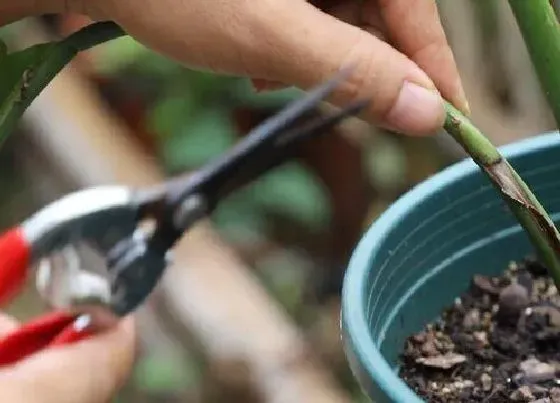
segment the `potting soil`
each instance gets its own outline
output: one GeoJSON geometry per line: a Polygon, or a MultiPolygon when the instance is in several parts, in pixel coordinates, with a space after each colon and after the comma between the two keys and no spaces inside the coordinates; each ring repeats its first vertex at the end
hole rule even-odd
{"type": "Polygon", "coordinates": [[[545,268],[532,258],[519,263],[512,263],[501,277],[474,276],[470,289],[444,311],[440,319],[427,325],[423,330],[409,337],[406,341],[399,374],[414,391],[428,402],[511,402],[560,403],[560,296],[545,268]]]}

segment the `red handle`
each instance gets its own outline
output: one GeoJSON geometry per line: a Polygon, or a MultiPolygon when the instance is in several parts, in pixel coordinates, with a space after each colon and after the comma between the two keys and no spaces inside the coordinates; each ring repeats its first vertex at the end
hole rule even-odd
{"type": "Polygon", "coordinates": [[[94,333],[89,329],[78,329],[75,325],[76,316],[63,312],[52,312],[35,319],[23,325],[14,331],[0,339],[0,367],[4,366],[11,365],[43,349],[57,347],[73,343],[84,339],[94,333]]]}
{"type": "Polygon", "coordinates": [[[0,236],[0,305],[7,304],[22,287],[27,277],[27,272],[30,255],[30,249],[28,244],[21,229],[17,227],[9,230],[0,236]]]}
{"type": "Polygon", "coordinates": [[[18,328],[13,332],[0,339],[0,366],[10,365],[50,345],[61,334],[67,329],[73,329],[74,316],[61,312],[53,312],[42,316],[27,323],[18,328]]]}
{"type": "Polygon", "coordinates": [[[48,347],[55,347],[74,343],[83,340],[94,333],[90,329],[78,330],[74,325],[69,325],[52,340],[48,347]]]}
{"type": "MultiPolygon", "coordinates": [[[[0,339],[0,366],[11,365],[42,349],[69,344],[81,340],[92,333],[88,330],[78,330],[74,325],[77,316],[64,312],[52,312],[26,323],[11,333],[0,339]]],[[[0,236],[0,305],[9,302],[22,287],[27,277],[30,254],[30,248],[21,229],[16,227],[9,230],[0,236]]]]}

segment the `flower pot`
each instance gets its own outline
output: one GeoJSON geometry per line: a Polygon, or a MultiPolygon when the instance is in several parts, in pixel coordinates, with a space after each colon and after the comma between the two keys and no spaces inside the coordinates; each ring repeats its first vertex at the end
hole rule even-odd
{"type": "MultiPolygon", "coordinates": [[[[411,403],[423,401],[398,376],[399,360],[406,338],[434,319],[468,287],[474,274],[494,275],[505,269],[510,261],[520,259],[534,253],[531,243],[487,178],[471,160],[467,159],[450,167],[414,188],[393,204],[370,228],[360,242],[352,256],[345,278],[343,290],[341,323],[344,347],[354,375],[370,398],[377,403],[388,402],[411,403]]],[[[503,154],[531,187],[555,222],[560,221],[560,135],[555,132],[531,138],[500,148],[503,154]]]]}

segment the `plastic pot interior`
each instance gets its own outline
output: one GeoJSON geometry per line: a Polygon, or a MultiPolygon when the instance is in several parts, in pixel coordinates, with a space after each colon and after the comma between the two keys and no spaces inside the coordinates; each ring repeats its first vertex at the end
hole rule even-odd
{"type": "MultiPolygon", "coordinates": [[[[375,403],[388,402],[411,403],[423,401],[398,377],[399,355],[407,337],[438,316],[444,307],[467,289],[474,274],[496,274],[505,269],[510,261],[523,258],[534,252],[528,239],[488,180],[471,160],[467,159],[451,166],[411,190],[391,206],[369,229],[358,245],[350,261],[343,286],[341,326],[344,346],[350,366],[365,392],[375,403]]],[[[553,132],[524,140],[502,148],[503,153],[532,189],[556,222],[560,220],[560,134],[553,132]]]]}

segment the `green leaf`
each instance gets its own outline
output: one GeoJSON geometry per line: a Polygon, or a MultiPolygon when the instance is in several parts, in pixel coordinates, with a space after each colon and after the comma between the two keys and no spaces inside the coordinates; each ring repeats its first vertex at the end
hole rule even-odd
{"type": "Polygon", "coordinates": [[[306,274],[312,269],[313,265],[309,258],[295,250],[286,249],[282,249],[269,254],[256,261],[255,265],[262,274],[264,278],[264,282],[272,289],[272,291],[282,304],[289,312],[295,313],[297,309],[301,306],[302,299],[306,283],[306,274]]]}
{"type": "Polygon", "coordinates": [[[179,357],[175,357],[169,354],[159,355],[161,354],[149,354],[141,359],[137,364],[134,373],[134,377],[141,389],[154,393],[163,392],[170,392],[183,390],[191,384],[195,383],[198,375],[196,369],[193,365],[185,365],[185,362],[179,357]]]}
{"type": "Polygon", "coordinates": [[[216,100],[214,95],[221,93],[225,93],[227,87],[231,86],[236,79],[229,76],[223,75],[219,75],[215,73],[207,71],[191,70],[185,70],[182,76],[183,83],[188,90],[193,92],[198,98],[202,98],[211,99],[214,103],[216,100]]]}
{"type": "Polygon", "coordinates": [[[212,220],[219,231],[233,243],[240,245],[250,245],[255,244],[263,240],[267,232],[267,226],[266,213],[260,206],[255,204],[251,193],[247,187],[233,194],[222,202],[217,208],[212,216],[212,220]]]}
{"type": "Polygon", "coordinates": [[[7,47],[7,46],[4,41],[3,42],[0,38],[0,61],[6,57],[8,52],[7,47]]]}
{"type": "Polygon", "coordinates": [[[100,50],[101,56],[95,58],[95,69],[105,74],[114,74],[125,67],[136,64],[141,65],[147,53],[151,53],[151,51],[132,37],[128,36],[125,36],[109,43],[100,50]]]}
{"type": "Polygon", "coordinates": [[[392,191],[406,185],[407,159],[405,153],[398,143],[389,136],[379,135],[376,140],[367,147],[364,154],[365,163],[365,167],[369,177],[374,186],[388,191],[392,191]]]}
{"type": "Polygon", "coordinates": [[[167,141],[175,136],[181,131],[184,126],[188,124],[190,117],[194,115],[199,108],[197,103],[191,93],[187,92],[181,96],[169,96],[159,100],[153,108],[149,111],[148,122],[149,129],[155,131],[161,137],[162,141],[167,141]]]}
{"type": "Polygon", "coordinates": [[[101,22],[92,24],[78,31],[59,42],[51,42],[35,45],[20,51],[13,52],[8,54],[0,60],[0,70],[3,74],[0,78],[0,143],[4,141],[11,132],[28,106],[54,78],[78,52],[125,34],[119,26],[111,22],[101,22]]]}
{"type": "Polygon", "coordinates": [[[302,95],[302,90],[291,87],[279,90],[262,92],[258,93],[254,90],[250,81],[245,79],[237,79],[233,86],[233,94],[237,102],[246,106],[250,106],[260,108],[282,108],[302,95]]]}
{"type": "Polygon", "coordinates": [[[0,143],[4,141],[17,120],[31,101],[37,94],[30,90],[39,69],[43,64],[47,58],[48,54],[54,49],[54,43],[47,43],[33,46],[23,50],[4,55],[0,60],[0,70],[2,73],[0,80],[0,143]]]}
{"type": "Polygon", "coordinates": [[[190,121],[186,122],[180,133],[175,136],[164,144],[163,152],[166,163],[171,170],[182,170],[186,168],[192,168],[201,166],[211,159],[228,150],[234,143],[236,136],[232,123],[228,115],[219,109],[209,109],[204,112],[199,114],[190,121]]]}
{"type": "Polygon", "coordinates": [[[312,230],[321,230],[325,228],[330,217],[330,211],[327,194],[324,189],[310,173],[299,164],[295,163],[287,163],[270,172],[254,183],[252,191],[256,202],[269,209],[278,213],[286,215],[303,223],[312,230]]]}

